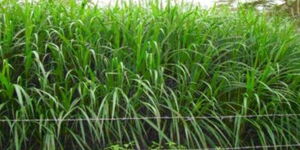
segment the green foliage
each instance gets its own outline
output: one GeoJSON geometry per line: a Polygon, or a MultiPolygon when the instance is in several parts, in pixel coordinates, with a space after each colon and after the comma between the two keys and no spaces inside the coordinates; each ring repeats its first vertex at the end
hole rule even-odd
{"type": "MultiPolygon", "coordinates": [[[[21,4],[12,0],[1,0],[0,8],[0,119],[36,119],[55,118],[59,119],[78,118],[98,118],[184,116],[251,115],[300,113],[300,39],[292,20],[278,16],[269,16],[256,12],[249,8],[241,8],[234,12],[226,8],[215,8],[204,10],[197,7],[185,5],[173,5],[161,6],[157,1],[144,4],[123,4],[107,8],[92,6],[85,2],[78,4],[74,1],[41,1],[33,4],[26,2],[21,4]]],[[[212,119],[187,120],[181,119],[166,120],[156,119],[104,121],[54,122],[41,121],[37,122],[17,122],[9,121],[0,123],[0,149],[99,149],[109,147],[113,149],[132,148],[138,149],[157,148],[215,148],[258,145],[280,145],[300,143],[300,117],[265,117],[259,118],[212,119]]]]}

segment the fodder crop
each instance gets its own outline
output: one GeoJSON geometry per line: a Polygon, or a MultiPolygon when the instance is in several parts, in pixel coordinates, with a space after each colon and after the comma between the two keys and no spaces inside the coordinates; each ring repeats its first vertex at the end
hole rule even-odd
{"type": "Polygon", "coordinates": [[[0,120],[0,149],[99,149],[115,145],[132,145],[131,148],[146,149],[155,144],[160,148],[168,148],[174,144],[189,148],[237,147],[259,145],[282,145],[300,143],[300,116],[278,117],[270,116],[246,118],[246,117],[194,119],[184,119],[180,117],[239,115],[300,114],[300,39],[293,20],[285,17],[264,15],[250,8],[243,8],[233,11],[224,7],[205,10],[195,6],[165,4],[163,7],[158,1],[142,4],[124,3],[120,5],[104,8],[91,5],[86,1],[82,2],[50,0],[32,3],[26,2],[22,3],[12,0],[1,0],[0,5],[0,120]],[[125,118],[157,117],[156,119],[110,120],[89,120],[89,118],[125,118]],[[62,121],[65,119],[84,119],[76,121],[62,121]],[[41,119],[30,122],[23,119],[41,119]],[[162,119],[166,116],[178,118],[170,119],[162,119]],[[43,119],[57,119],[57,121],[48,121],[43,119]]]}

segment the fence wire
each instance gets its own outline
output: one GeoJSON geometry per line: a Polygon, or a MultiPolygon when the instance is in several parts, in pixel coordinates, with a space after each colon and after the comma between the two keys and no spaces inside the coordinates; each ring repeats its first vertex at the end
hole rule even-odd
{"type": "MultiPolygon", "coordinates": [[[[247,150],[251,149],[256,150],[262,150],[266,149],[271,150],[278,148],[282,148],[286,149],[294,147],[294,148],[296,147],[300,147],[300,143],[296,144],[292,144],[282,145],[259,145],[239,147],[226,147],[222,148],[224,147],[212,148],[207,148],[191,149],[184,149],[187,150],[247,150]]],[[[163,149],[166,150],[175,150],[173,149],[163,149]]],[[[177,148],[176,150],[178,150],[177,148]]]]}
{"type": "Polygon", "coordinates": [[[288,149],[286,148],[296,147],[300,147],[300,142],[299,144],[295,144],[281,145],[267,145],[263,146],[263,145],[252,146],[238,147],[234,147],[222,148],[216,149],[218,148],[210,149],[206,149],[209,150],[245,150],[252,149],[256,150],[265,149],[270,149],[283,148],[288,149]]]}
{"type": "Polygon", "coordinates": [[[10,118],[4,119],[0,119],[0,122],[65,122],[94,121],[117,121],[136,120],[171,120],[178,119],[191,121],[195,120],[204,119],[219,119],[221,120],[226,119],[245,118],[262,118],[267,117],[271,118],[286,117],[299,117],[300,115],[300,114],[265,114],[261,115],[236,115],[216,116],[163,116],[143,117],[121,117],[103,118],[50,118],[30,119],[8,119],[10,118]]]}

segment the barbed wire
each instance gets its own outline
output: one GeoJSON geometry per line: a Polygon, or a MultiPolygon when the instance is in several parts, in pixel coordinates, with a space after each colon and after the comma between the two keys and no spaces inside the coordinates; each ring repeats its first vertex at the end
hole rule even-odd
{"type": "Polygon", "coordinates": [[[264,114],[262,115],[236,115],[216,116],[163,116],[143,117],[131,117],[133,118],[126,117],[122,117],[102,118],[54,118],[44,118],[36,119],[8,119],[10,118],[4,119],[0,119],[0,122],[68,122],[87,121],[117,121],[136,120],[169,120],[178,119],[191,121],[195,120],[204,119],[222,119],[220,120],[226,119],[245,118],[252,118],[273,117],[300,117],[300,114],[264,114]]]}
{"type": "MultiPolygon", "coordinates": [[[[292,144],[282,145],[256,145],[252,146],[236,147],[224,147],[208,148],[191,149],[184,149],[187,150],[244,150],[253,149],[257,150],[262,149],[269,149],[273,148],[271,149],[278,148],[287,148],[296,147],[300,147],[300,143],[296,144],[292,144]]],[[[165,150],[182,150],[180,149],[162,149],[165,150]]]]}
{"type": "Polygon", "coordinates": [[[255,150],[262,149],[278,148],[283,148],[296,147],[300,147],[300,142],[299,144],[295,144],[281,145],[259,145],[240,147],[234,147],[222,148],[216,149],[218,148],[210,149],[206,149],[209,150],[240,150],[255,149],[255,150]]]}

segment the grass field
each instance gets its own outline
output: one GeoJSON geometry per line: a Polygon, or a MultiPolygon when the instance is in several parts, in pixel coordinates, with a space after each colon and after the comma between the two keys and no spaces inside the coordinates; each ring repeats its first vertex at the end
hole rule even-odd
{"type": "MultiPolygon", "coordinates": [[[[221,7],[204,10],[199,8],[180,5],[167,5],[163,8],[156,2],[140,5],[130,4],[106,8],[98,8],[84,3],[76,3],[72,1],[42,1],[34,4],[17,2],[12,0],[1,0],[0,5],[0,120],[0,149],[14,149],[18,150],[29,149],[71,149],[132,148],[141,149],[158,148],[202,148],[235,147],[262,145],[283,145],[300,143],[300,116],[281,117],[263,117],[245,118],[241,117],[231,118],[213,118],[189,120],[180,117],[205,116],[287,114],[300,114],[300,39],[295,22],[287,17],[274,16],[258,13],[250,8],[241,8],[236,11],[221,7]],[[61,119],[117,118],[166,117],[178,117],[174,119],[155,119],[147,118],[135,120],[120,119],[116,120],[84,121],[72,121],[66,122],[58,121],[36,120],[32,122],[16,121],[11,119],[61,119]]],[[[297,149],[295,146],[288,149],[297,149]]]]}

